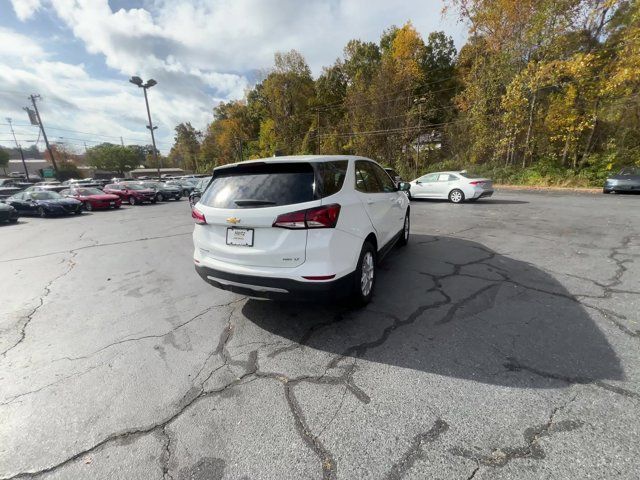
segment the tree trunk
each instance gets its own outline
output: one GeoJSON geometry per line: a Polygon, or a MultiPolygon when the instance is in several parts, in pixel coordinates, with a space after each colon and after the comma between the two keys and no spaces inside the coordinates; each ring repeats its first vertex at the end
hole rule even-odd
{"type": "Polygon", "coordinates": [[[562,159],[562,165],[566,167],[566,162],[568,153],[569,143],[570,138],[568,134],[566,140],[565,145],[563,150],[562,159]]]}
{"type": "Polygon", "coordinates": [[[529,115],[529,120],[527,132],[525,142],[525,150],[523,156],[522,167],[525,168],[527,159],[529,155],[530,147],[530,140],[531,136],[533,119],[535,106],[537,98],[537,89],[534,93],[531,104],[529,115]]]}
{"type": "Polygon", "coordinates": [[[594,135],[598,125],[598,113],[600,98],[596,98],[594,117],[594,123],[586,143],[584,151],[582,157],[582,161],[587,157],[591,150],[591,147],[594,135]]]}

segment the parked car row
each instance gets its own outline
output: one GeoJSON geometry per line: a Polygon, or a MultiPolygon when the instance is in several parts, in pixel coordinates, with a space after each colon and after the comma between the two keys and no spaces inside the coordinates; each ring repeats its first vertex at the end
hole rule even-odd
{"type": "Polygon", "coordinates": [[[72,180],[63,183],[51,181],[38,183],[27,187],[21,190],[15,189],[9,197],[1,200],[0,222],[16,222],[20,215],[36,215],[42,217],[67,214],[79,214],[85,211],[92,211],[102,209],[119,209],[124,202],[134,206],[144,203],[154,203],[172,200],[177,201],[193,192],[197,182],[188,180],[175,180],[164,182],[155,181],[125,180],[104,184],[89,179],[76,181],[72,180]]]}

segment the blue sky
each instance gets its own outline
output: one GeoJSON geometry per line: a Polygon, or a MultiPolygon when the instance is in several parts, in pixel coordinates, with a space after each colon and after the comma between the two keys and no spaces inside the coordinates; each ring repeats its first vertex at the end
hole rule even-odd
{"type": "Polygon", "coordinates": [[[304,55],[315,75],[339,57],[346,42],[353,37],[376,42],[385,28],[411,20],[425,38],[433,30],[443,30],[453,37],[458,48],[464,43],[466,28],[451,15],[442,16],[442,0],[403,1],[385,0],[110,0],[0,0],[0,145],[11,146],[10,133],[5,117],[12,117],[19,138],[25,147],[38,138],[37,128],[29,127],[22,107],[27,105],[29,93],[42,94],[39,106],[50,141],[61,142],[78,151],[104,141],[139,143],[149,143],[142,92],[126,81],[132,75],[156,79],[159,84],[148,92],[160,149],[166,154],[171,146],[175,124],[188,121],[201,130],[212,120],[212,108],[221,101],[241,98],[259,75],[271,66],[274,52],[296,49],[304,55]]]}

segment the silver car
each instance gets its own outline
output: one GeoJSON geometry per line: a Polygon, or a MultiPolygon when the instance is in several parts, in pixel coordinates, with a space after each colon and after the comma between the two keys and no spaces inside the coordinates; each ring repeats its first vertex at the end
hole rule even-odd
{"type": "Polygon", "coordinates": [[[410,182],[411,187],[409,193],[409,198],[442,199],[447,199],[453,203],[461,203],[465,201],[474,201],[480,198],[493,196],[493,184],[491,180],[473,175],[464,170],[460,171],[437,172],[424,175],[410,182]]]}

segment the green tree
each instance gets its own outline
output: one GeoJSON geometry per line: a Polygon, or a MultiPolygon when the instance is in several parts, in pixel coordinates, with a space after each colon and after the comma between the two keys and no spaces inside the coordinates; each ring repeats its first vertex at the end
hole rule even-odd
{"type": "Polygon", "coordinates": [[[110,171],[114,171],[121,175],[128,171],[138,167],[140,158],[137,149],[130,147],[125,147],[109,143],[103,143],[88,149],[86,155],[87,162],[91,165],[99,169],[110,171]]]}
{"type": "Polygon", "coordinates": [[[175,132],[174,143],[169,154],[169,159],[178,167],[195,172],[200,172],[199,160],[200,148],[200,143],[202,134],[191,125],[190,122],[178,124],[175,128],[175,132]]]}

